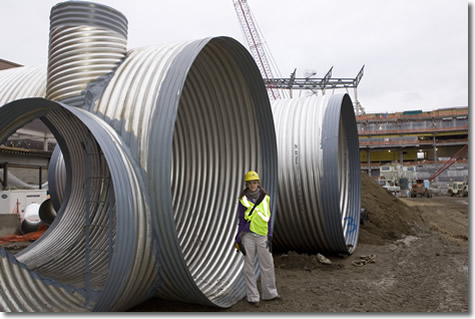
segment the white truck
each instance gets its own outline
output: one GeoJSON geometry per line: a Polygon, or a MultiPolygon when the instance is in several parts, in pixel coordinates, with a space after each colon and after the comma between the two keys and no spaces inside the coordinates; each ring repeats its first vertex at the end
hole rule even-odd
{"type": "Polygon", "coordinates": [[[47,199],[47,189],[27,190],[19,189],[17,190],[4,190],[0,191],[0,214],[19,214],[21,219],[23,219],[23,215],[27,206],[34,203],[40,204],[47,199]]]}
{"type": "Polygon", "coordinates": [[[468,183],[466,182],[451,182],[448,186],[448,195],[450,196],[454,196],[458,195],[460,196],[467,197],[468,195],[468,183]]]}

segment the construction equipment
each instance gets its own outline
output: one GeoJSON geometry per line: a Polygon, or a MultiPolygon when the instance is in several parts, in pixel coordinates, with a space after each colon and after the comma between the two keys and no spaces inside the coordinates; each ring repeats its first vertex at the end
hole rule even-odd
{"type": "Polygon", "coordinates": [[[451,158],[438,167],[436,171],[430,176],[428,180],[431,182],[451,166],[456,163],[458,159],[468,152],[468,144],[465,144],[462,148],[455,153],[451,158]]]}
{"type": "Polygon", "coordinates": [[[400,197],[401,193],[401,187],[397,185],[394,184],[394,183],[387,180],[384,180],[383,178],[379,180],[380,185],[387,191],[391,194],[397,197],[400,197]]]}
{"type": "MultiPolygon", "coordinates": [[[[250,10],[247,0],[233,0],[233,3],[250,51],[266,84],[269,83],[270,79],[274,78],[274,73],[278,74],[278,70],[270,52],[266,45],[250,10]]],[[[276,88],[267,88],[269,96],[273,100],[281,98],[280,91],[276,88]]]]}
{"type": "Polygon", "coordinates": [[[296,78],[296,69],[290,74],[290,78],[283,78],[280,73],[278,66],[274,59],[261,31],[258,26],[248,4],[247,0],[233,0],[233,4],[236,12],[250,52],[256,63],[263,79],[269,96],[271,100],[275,100],[283,98],[292,98],[292,89],[305,90],[310,90],[313,94],[318,95],[318,91],[321,91],[323,96],[325,93],[325,89],[331,89],[344,88],[348,94],[348,88],[354,88],[354,101],[353,105],[356,116],[365,114],[365,110],[359,101],[357,95],[357,87],[364,73],[364,64],[355,78],[332,78],[333,65],[323,78],[310,78],[317,73],[315,72],[304,78],[296,78]]]}
{"type": "Polygon", "coordinates": [[[448,185],[448,195],[452,196],[456,196],[459,195],[463,197],[467,197],[468,195],[468,183],[466,182],[453,182],[448,185]]]}
{"type": "Polygon", "coordinates": [[[46,199],[47,195],[47,190],[45,189],[36,190],[24,189],[13,189],[7,190],[0,191],[0,214],[9,214],[14,213],[19,214],[22,220],[27,206],[35,203],[39,205],[46,199]]]}
{"type": "Polygon", "coordinates": [[[378,179],[378,183],[389,192],[395,196],[399,196],[408,197],[410,192],[409,181],[414,181],[417,177],[416,166],[412,165],[410,166],[406,166],[395,162],[390,164],[381,166],[380,169],[380,175],[378,179]]]}
{"type": "Polygon", "coordinates": [[[364,69],[365,65],[363,65],[355,78],[336,78],[332,77],[333,65],[323,78],[316,78],[312,77],[315,73],[307,77],[301,78],[296,78],[296,69],[291,73],[289,78],[273,78],[266,82],[266,87],[268,88],[288,90],[291,98],[292,98],[292,90],[310,90],[313,94],[318,95],[319,90],[324,95],[326,90],[330,90],[341,89],[345,89],[347,93],[349,88],[354,88],[354,108],[356,117],[366,114],[364,108],[359,101],[357,91],[358,85],[364,73],[364,69]]]}
{"type": "Polygon", "coordinates": [[[412,190],[411,188],[410,196],[414,198],[419,196],[430,198],[432,197],[432,191],[428,188],[430,187],[425,187],[425,185],[424,180],[420,179],[417,179],[415,184],[412,185],[412,190]]]}

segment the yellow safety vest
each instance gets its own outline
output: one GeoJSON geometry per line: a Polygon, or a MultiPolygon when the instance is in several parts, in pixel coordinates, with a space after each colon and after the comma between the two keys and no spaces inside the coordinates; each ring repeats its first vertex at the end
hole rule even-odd
{"type": "Polygon", "coordinates": [[[267,236],[268,232],[268,223],[270,219],[271,215],[270,206],[270,196],[266,195],[259,205],[255,208],[251,216],[248,215],[254,206],[254,204],[244,195],[240,200],[241,204],[246,208],[244,215],[244,219],[250,223],[250,230],[255,233],[260,235],[267,236]]]}

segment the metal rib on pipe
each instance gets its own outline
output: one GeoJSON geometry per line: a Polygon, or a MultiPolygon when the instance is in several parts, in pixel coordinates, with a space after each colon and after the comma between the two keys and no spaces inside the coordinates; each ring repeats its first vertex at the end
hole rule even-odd
{"type": "Polygon", "coordinates": [[[242,261],[232,248],[236,229],[236,208],[237,196],[243,186],[241,177],[249,169],[258,170],[263,177],[264,186],[275,200],[277,177],[277,154],[274,129],[268,97],[257,67],[248,52],[236,41],[230,38],[219,37],[152,48],[144,48],[130,51],[126,59],[115,72],[103,94],[91,111],[101,115],[122,137],[141,166],[157,221],[155,228],[160,246],[160,274],[157,295],[163,298],[228,308],[245,296],[243,279],[241,275],[242,261]]]}
{"type": "MultiPolygon", "coordinates": [[[[147,183],[145,194],[150,197],[154,215],[152,225],[155,237],[146,232],[145,239],[157,238],[161,249],[155,254],[160,260],[159,284],[155,290],[160,297],[223,307],[229,307],[244,297],[245,293],[241,274],[242,260],[232,249],[236,227],[235,204],[242,185],[242,173],[251,169],[260,171],[265,186],[275,202],[277,168],[274,126],[268,98],[258,70],[251,56],[238,42],[229,38],[214,38],[167,46],[157,49],[133,50],[115,71],[115,65],[108,70],[112,80],[95,105],[87,109],[99,115],[113,127],[131,150],[132,158],[136,159],[147,183]],[[207,193],[199,189],[204,184],[216,193],[207,193]],[[211,210],[215,213],[209,220],[203,213],[211,210]],[[190,196],[190,205],[183,205],[190,196]],[[191,172],[182,177],[181,171],[191,172]]],[[[85,88],[101,77],[94,67],[88,70],[87,65],[75,64],[75,59],[70,60],[67,50],[62,52],[62,45],[71,45],[70,52],[76,50],[75,37],[68,39],[69,35],[81,35],[83,30],[75,27],[56,27],[52,24],[49,68],[48,97],[87,107],[84,103],[87,92],[85,88]],[[64,62],[57,63],[56,56],[64,62]]],[[[48,234],[32,246],[31,251],[46,251],[52,235],[48,234]]],[[[28,265],[33,266],[42,259],[28,250],[20,255],[28,265]]],[[[72,200],[76,184],[66,191],[65,208],[77,203],[72,200]]],[[[62,261],[70,264],[78,258],[72,250],[62,261]]],[[[81,284],[80,280],[70,275],[67,284],[81,284]]],[[[54,276],[60,268],[48,268],[42,270],[54,276]]],[[[51,228],[63,220],[61,209],[51,228]]],[[[45,255],[44,262],[50,261],[51,255],[45,255]]],[[[106,44],[102,52],[110,53],[106,44]]],[[[110,309],[104,305],[99,307],[93,309],[110,309]]],[[[125,298],[137,298],[134,293],[125,298]]],[[[105,64],[112,66],[107,57],[105,64]]],[[[86,28],[95,31],[96,26],[86,28]]],[[[98,36],[98,48],[102,44],[98,36]]],[[[90,56],[94,63],[96,56],[90,56]]]]}
{"type": "Polygon", "coordinates": [[[68,2],[59,3],[52,8],[51,15],[50,27],[54,28],[66,25],[87,25],[99,27],[105,29],[110,30],[120,35],[124,38],[127,38],[128,26],[128,22],[125,16],[117,10],[111,7],[101,4],[85,1],[66,1],[68,2]]]}
{"type": "Polygon", "coordinates": [[[84,91],[90,82],[113,71],[126,55],[127,33],[127,20],[123,14],[112,8],[99,4],[80,1],[68,1],[56,5],[52,8],[50,18],[50,32],[48,64],[47,98],[59,101],[66,101],[71,105],[80,106],[84,101],[84,91]]]}
{"type": "MultiPolygon", "coordinates": [[[[243,172],[251,169],[259,171],[263,179],[263,185],[271,195],[275,206],[277,182],[277,153],[274,128],[269,101],[257,67],[248,52],[235,40],[223,37],[152,48],[133,50],[115,72],[103,94],[91,110],[110,124],[129,148],[137,169],[141,170],[146,186],[143,194],[150,197],[153,214],[147,225],[153,227],[153,236],[149,231],[141,232],[147,240],[155,237],[161,247],[149,256],[159,258],[160,271],[154,292],[160,297],[222,307],[229,307],[244,297],[245,293],[241,272],[243,260],[232,249],[236,228],[236,210],[237,195],[241,189],[243,172]]],[[[48,250],[58,238],[52,236],[57,224],[64,223],[73,238],[77,238],[73,220],[65,217],[61,209],[46,235],[18,256],[24,264],[52,276],[62,275],[63,268],[59,261],[69,265],[81,258],[73,250],[50,266],[52,253],[58,249],[65,251],[67,245],[48,250]]],[[[78,208],[78,199],[74,200],[78,187],[73,181],[71,189],[64,192],[66,207],[78,208]]],[[[70,125],[58,118],[54,124],[67,132],[67,136],[73,141],[70,125]]],[[[134,303],[126,298],[142,298],[138,290],[124,297],[128,302],[120,305],[126,308],[134,303]]],[[[70,165],[66,164],[67,180],[77,180],[82,174],[72,175],[70,165]]],[[[67,276],[66,285],[81,284],[77,276],[67,276]]],[[[66,157],[82,158],[74,153],[81,151],[75,147],[66,157]]],[[[93,309],[117,309],[108,304],[93,309]]]]}
{"type": "Polygon", "coordinates": [[[42,65],[35,66],[18,67],[0,71],[0,106],[20,98],[37,97],[44,97],[46,90],[46,66],[42,65]]]}
{"type": "Polygon", "coordinates": [[[48,190],[50,194],[52,209],[58,212],[65,196],[65,192],[69,183],[67,181],[67,171],[65,165],[64,158],[59,145],[56,145],[51,156],[49,165],[48,166],[48,190]]]}
{"type": "Polygon", "coordinates": [[[342,94],[286,100],[273,101],[273,111],[276,128],[279,159],[279,197],[277,208],[281,213],[276,221],[274,235],[276,249],[302,252],[352,253],[356,247],[358,238],[361,200],[360,164],[359,159],[359,145],[355,117],[351,100],[347,94],[342,94]]]}
{"type": "Polygon", "coordinates": [[[94,310],[101,311],[116,311],[125,310],[148,298],[156,276],[157,261],[153,252],[155,246],[151,235],[141,237],[137,234],[151,234],[151,214],[144,196],[140,173],[120,139],[107,124],[92,114],[82,110],[42,99],[28,99],[14,101],[0,108],[0,140],[4,140],[14,130],[35,118],[42,118],[61,145],[72,183],[67,202],[62,207],[53,223],[44,236],[14,257],[0,249],[0,291],[3,298],[0,304],[3,311],[76,311],[94,310]]]}
{"type": "Polygon", "coordinates": [[[149,152],[149,163],[161,161],[163,165],[151,167],[151,189],[172,189],[171,196],[163,191],[155,198],[159,208],[168,214],[160,215],[160,223],[176,226],[176,232],[167,226],[162,236],[168,244],[176,245],[174,235],[178,240],[179,245],[175,251],[165,251],[169,260],[176,260],[175,266],[170,262],[163,265],[165,283],[186,271],[188,280],[166,288],[184,295],[190,300],[222,306],[230,306],[244,296],[241,272],[242,264],[229,245],[233,244],[236,227],[236,196],[242,188],[242,173],[253,167],[262,172],[263,184],[275,200],[277,166],[275,136],[269,101],[254,61],[238,42],[227,38],[217,38],[191,44],[177,58],[169,72],[157,100],[158,108],[151,117],[160,124],[152,128],[151,136],[164,135],[161,139],[150,140],[150,149],[173,149],[173,158],[158,152],[149,152]],[[166,122],[168,116],[177,119],[175,123],[166,122]],[[194,60],[190,69],[186,68],[191,56],[194,60]],[[206,212],[213,213],[213,219],[206,218],[206,212]],[[181,91],[181,97],[170,93],[181,91]],[[238,284],[240,291],[233,292],[238,284]],[[171,180],[166,177],[172,174],[171,180]]]}

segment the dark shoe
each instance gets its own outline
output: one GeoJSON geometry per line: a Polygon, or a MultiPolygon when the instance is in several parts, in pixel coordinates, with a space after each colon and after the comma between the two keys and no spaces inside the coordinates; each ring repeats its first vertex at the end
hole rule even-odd
{"type": "Polygon", "coordinates": [[[268,301],[283,301],[283,298],[279,295],[277,295],[277,296],[271,299],[266,300],[268,301]]]}
{"type": "Polygon", "coordinates": [[[248,301],[249,304],[254,307],[258,308],[259,306],[259,302],[254,302],[248,301]]]}

